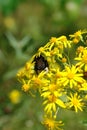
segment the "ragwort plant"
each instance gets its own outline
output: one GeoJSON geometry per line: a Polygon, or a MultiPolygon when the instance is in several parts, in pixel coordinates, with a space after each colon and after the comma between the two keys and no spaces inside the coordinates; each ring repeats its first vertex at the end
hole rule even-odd
{"type": "Polygon", "coordinates": [[[44,114],[42,123],[46,126],[48,130],[61,130],[61,126],[63,125],[63,121],[57,121],[58,111],[61,108],[75,111],[76,113],[79,111],[85,111],[87,106],[87,42],[86,37],[87,31],[83,29],[83,31],[79,30],[72,35],[69,35],[68,39],[66,36],[61,36],[57,38],[53,36],[45,46],[39,48],[36,54],[32,57],[30,61],[28,61],[24,67],[20,69],[17,75],[18,80],[22,83],[22,89],[24,92],[28,92],[32,93],[34,91],[38,90],[41,97],[42,100],[43,98],[44,114]]]}

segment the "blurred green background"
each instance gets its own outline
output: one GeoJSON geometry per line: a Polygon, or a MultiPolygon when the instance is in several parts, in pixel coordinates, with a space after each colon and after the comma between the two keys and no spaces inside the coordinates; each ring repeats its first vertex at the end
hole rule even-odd
{"type": "MultiPolygon", "coordinates": [[[[45,45],[52,36],[54,36],[58,37],[62,35],[67,35],[71,34],[80,29],[86,29],[87,27],[87,0],[0,0],[0,130],[45,130],[41,123],[42,115],[42,105],[41,107],[42,102],[40,99],[38,92],[36,98],[32,98],[29,94],[25,94],[21,89],[21,84],[17,81],[16,74],[20,67],[21,68],[25,64],[27,60],[29,60],[39,47],[45,45]],[[17,93],[12,95],[12,91],[14,94],[15,90],[17,90],[17,93]]],[[[75,114],[74,112],[64,110],[60,110],[58,119],[59,119],[63,120],[65,124],[64,129],[67,130],[87,130],[87,113],[82,112],[82,113],[75,114]]]]}

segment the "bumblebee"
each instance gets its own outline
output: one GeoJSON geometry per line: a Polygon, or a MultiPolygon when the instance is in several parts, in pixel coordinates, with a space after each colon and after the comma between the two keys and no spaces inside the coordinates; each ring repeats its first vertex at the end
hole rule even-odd
{"type": "Polygon", "coordinates": [[[39,56],[34,58],[35,65],[34,68],[35,71],[38,75],[41,71],[45,70],[48,71],[48,63],[46,59],[41,55],[39,56]]]}

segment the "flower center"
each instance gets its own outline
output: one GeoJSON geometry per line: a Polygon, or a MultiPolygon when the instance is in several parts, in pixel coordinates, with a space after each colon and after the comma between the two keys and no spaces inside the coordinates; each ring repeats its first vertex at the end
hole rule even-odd
{"type": "Polygon", "coordinates": [[[73,101],[72,101],[74,106],[77,106],[79,102],[78,101],[77,99],[73,99],[73,101]]]}
{"type": "Polygon", "coordinates": [[[71,71],[70,74],[69,72],[67,76],[68,78],[69,79],[73,79],[74,75],[71,71]]]}
{"type": "Polygon", "coordinates": [[[29,90],[30,86],[28,84],[24,84],[22,87],[22,89],[25,91],[23,92],[27,92],[29,90]]]}
{"type": "Polygon", "coordinates": [[[56,97],[53,95],[51,95],[48,97],[50,103],[51,102],[55,102],[56,101],[56,97]]]}
{"type": "Polygon", "coordinates": [[[54,92],[57,88],[55,84],[53,84],[49,86],[49,90],[52,92],[54,92]]]}
{"type": "Polygon", "coordinates": [[[47,119],[46,121],[46,125],[49,129],[53,129],[54,127],[54,121],[51,119],[47,119]]]}

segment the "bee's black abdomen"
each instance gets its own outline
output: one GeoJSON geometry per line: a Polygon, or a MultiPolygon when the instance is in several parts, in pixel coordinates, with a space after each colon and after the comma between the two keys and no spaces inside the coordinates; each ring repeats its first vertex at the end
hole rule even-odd
{"type": "Polygon", "coordinates": [[[42,71],[47,67],[48,67],[48,63],[46,59],[45,61],[45,58],[41,55],[39,56],[34,58],[35,65],[34,68],[37,74],[38,74],[42,71]]]}

